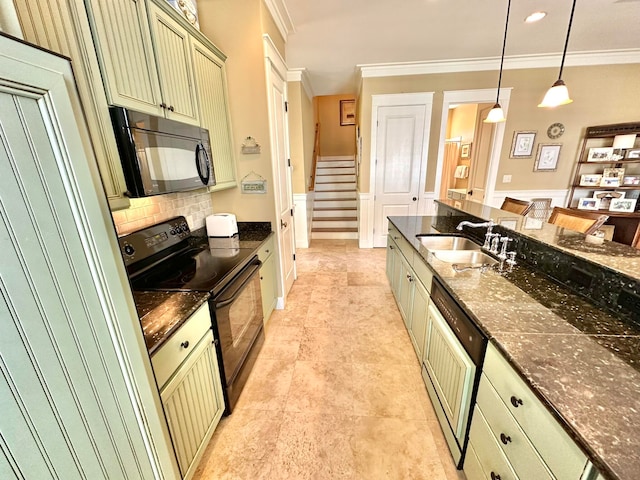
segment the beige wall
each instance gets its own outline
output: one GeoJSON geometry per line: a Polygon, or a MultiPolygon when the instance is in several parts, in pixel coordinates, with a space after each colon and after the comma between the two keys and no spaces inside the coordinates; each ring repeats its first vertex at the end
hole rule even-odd
{"type": "Polygon", "coordinates": [[[355,95],[344,95],[320,96],[316,97],[317,112],[316,110],[317,121],[320,125],[320,156],[342,156],[355,155],[355,126],[340,126],[340,100],[355,100],[355,95]]]}
{"type": "Polygon", "coordinates": [[[448,125],[448,131],[445,138],[454,138],[461,137],[463,143],[473,142],[474,136],[476,117],[478,108],[477,104],[462,104],[457,107],[449,110],[449,117],[450,121],[448,125]]]}
{"type": "Polygon", "coordinates": [[[289,112],[288,116],[289,126],[290,152],[292,167],[292,185],[293,193],[307,193],[311,173],[315,130],[314,112],[312,100],[308,98],[301,82],[288,82],[288,90],[289,112]]]}
{"type": "MultiPolygon", "coordinates": [[[[569,88],[574,103],[554,109],[542,109],[537,107],[547,89],[557,78],[558,68],[507,70],[503,73],[502,87],[512,87],[496,190],[557,189],[567,189],[571,180],[579,143],[586,126],[635,121],[640,118],[640,64],[631,64],[565,68],[563,77],[569,88]],[[508,159],[514,130],[537,130],[535,152],[539,143],[563,143],[557,172],[533,172],[534,159],[508,159]],[[565,134],[557,140],[550,140],[546,134],[547,127],[556,121],[565,124],[565,134]],[[507,184],[500,183],[504,174],[512,175],[512,182],[507,184]]],[[[497,72],[489,71],[378,78],[364,78],[361,87],[362,108],[359,120],[363,138],[363,155],[361,167],[360,192],[369,192],[370,150],[371,95],[410,92],[434,92],[428,156],[427,191],[433,191],[435,180],[435,171],[444,91],[496,88],[497,72]]]]}
{"type": "Polygon", "coordinates": [[[237,174],[238,182],[249,173],[254,172],[267,179],[267,194],[242,194],[239,187],[212,194],[213,207],[216,212],[234,212],[240,221],[275,221],[274,193],[271,163],[268,106],[262,35],[263,29],[262,0],[200,0],[198,4],[200,27],[202,32],[209,38],[228,56],[226,63],[230,111],[234,146],[237,162],[237,174]],[[261,146],[261,154],[244,155],[240,154],[240,148],[247,136],[252,136],[261,146]]]}

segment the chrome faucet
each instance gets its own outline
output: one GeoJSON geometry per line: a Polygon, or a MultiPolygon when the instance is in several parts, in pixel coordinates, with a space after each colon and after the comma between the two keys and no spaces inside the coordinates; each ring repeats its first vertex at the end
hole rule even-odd
{"type": "Polygon", "coordinates": [[[458,224],[456,228],[456,229],[460,231],[463,230],[463,227],[466,226],[473,228],[482,228],[486,227],[490,229],[492,229],[492,227],[496,224],[492,221],[494,220],[488,220],[490,221],[479,223],[474,223],[467,221],[463,221],[458,224]]]}
{"type": "Polygon", "coordinates": [[[490,250],[491,248],[491,240],[495,234],[492,233],[492,229],[495,224],[491,218],[489,221],[480,223],[474,223],[467,221],[463,221],[458,224],[456,228],[457,230],[462,231],[464,226],[467,226],[473,228],[482,228],[486,227],[487,231],[485,235],[485,241],[482,247],[483,249],[490,250]]]}

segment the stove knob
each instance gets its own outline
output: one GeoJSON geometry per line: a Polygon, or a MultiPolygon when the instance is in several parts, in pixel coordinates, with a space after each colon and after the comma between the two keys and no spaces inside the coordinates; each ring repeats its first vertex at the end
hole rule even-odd
{"type": "Polygon", "coordinates": [[[125,244],[123,250],[126,255],[131,256],[135,253],[135,250],[133,246],[129,244],[125,244]]]}

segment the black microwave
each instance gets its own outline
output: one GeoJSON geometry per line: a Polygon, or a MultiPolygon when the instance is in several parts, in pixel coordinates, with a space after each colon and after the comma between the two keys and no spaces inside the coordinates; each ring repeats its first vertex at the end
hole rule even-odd
{"type": "Polygon", "coordinates": [[[209,134],[208,130],[179,122],[118,107],[110,107],[110,113],[113,124],[116,141],[128,190],[127,195],[133,197],[143,197],[168,193],[192,190],[215,185],[215,177],[212,162],[209,134]]]}

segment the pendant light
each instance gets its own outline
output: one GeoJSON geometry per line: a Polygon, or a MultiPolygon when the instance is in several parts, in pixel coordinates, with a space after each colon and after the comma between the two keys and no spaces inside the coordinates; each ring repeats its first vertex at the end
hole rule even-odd
{"type": "Polygon", "coordinates": [[[566,39],[563,52],[562,57],[558,79],[547,92],[544,98],[538,107],[554,107],[568,104],[574,101],[569,97],[569,93],[565,83],[562,79],[562,74],[571,28],[576,2],[576,0],[573,0],[573,3],[570,15],[566,39]]]}
{"type": "Polygon", "coordinates": [[[497,123],[506,121],[504,113],[499,103],[499,96],[500,92],[501,80],[503,68],[504,58],[506,43],[508,24],[511,0],[508,0],[507,12],[506,19],[503,43],[500,67],[499,76],[498,87],[497,91],[496,102],[492,109],[489,112],[486,118],[483,122],[486,123],[497,123]]]}

